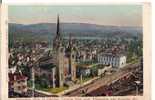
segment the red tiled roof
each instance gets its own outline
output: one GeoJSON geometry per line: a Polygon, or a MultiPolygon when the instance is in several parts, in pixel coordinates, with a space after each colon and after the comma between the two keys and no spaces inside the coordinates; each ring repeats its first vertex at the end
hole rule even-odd
{"type": "Polygon", "coordinates": [[[15,81],[19,81],[28,79],[27,78],[27,77],[19,73],[13,73],[15,74],[9,73],[9,80],[10,82],[15,81]]]}

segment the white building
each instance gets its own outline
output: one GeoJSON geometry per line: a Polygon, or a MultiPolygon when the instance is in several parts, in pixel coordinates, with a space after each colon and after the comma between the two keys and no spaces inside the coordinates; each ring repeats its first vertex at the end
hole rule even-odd
{"type": "Polygon", "coordinates": [[[126,56],[122,54],[118,54],[106,53],[100,53],[102,54],[98,54],[98,63],[106,65],[111,65],[113,67],[118,68],[122,67],[126,65],[126,56]]]}

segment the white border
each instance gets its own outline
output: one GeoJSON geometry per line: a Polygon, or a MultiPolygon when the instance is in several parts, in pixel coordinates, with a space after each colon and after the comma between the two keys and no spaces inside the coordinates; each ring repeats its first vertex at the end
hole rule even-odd
{"type": "MultiPolygon", "coordinates": [[[[148,62],[146,63],[144,63],[145,68],[144,69],[145,73],[146,72],[144,76],[145,76],[145,81],[144,85],[146,89],[147,87],[147,91],[145,91],[144,96],[140,97],[139,96],[136,98],[140,98],[136,100],[149,100],[151,99],[150,96],[151,95],[149,90],[151,89],[150,82],[150,77],[151,79],[150,75],[151,61],[151,45],[150,47],[151,43],[151,34],[149,28],[150,30],[150,18],[149,20],[150,12],[150,5],[146,3],[146,8],[147,8],[149,9],[145,9],[145,13],[142,15],[147,17],[142,17],[144,18],[143,21],[144,21],[143,23],[145,28],[144,29],[145,36],[144,37],[145,44],[144,45],[145,48],[144,53],[145,51],[144,56],[145,60],[148,62]],[[148,57],[146,58],[145,57],[146,55],[148,57]]],[[[7,13],[8,12],[3,10],[2,16],[1,17],[3,22],[1,24],[4,26],[0,27],[3,29],[2,34],[3,32],[2,36],[3,38],[1,40],[2,45],[1,46],[2,50],[1,61],[1,70],[4,70],[1,73],[1,77],[2,81],[3,89],[1,87],[2,94],[1,98],[2,100],[6,100],[6,99],[8,95],[5,94],[5,89],[9,89],[7,87],[7,64],[8,66],[7,60],[8,62],[7,58],[7,54],[8,52],[7,41],[5,40],[9,40],[7,38],[7,27],[6,23],[7,23],[5,18],[7,18],[7,13]]],[[[132,3],[116,3],[112,2],[114,3],[102,3],[105,4],[134,4],[132,3]]],[[[86,4],[84,3],[81,5],[92,5],[92,2],[91,4],[90,2],[86,4]]],[[[63,4],[64,5],[71,5],[71,3],[65,4],[67,3],[62,4],[64,3],[59,4],[59,5],[63,4]]],[[[6,9],[5,10],[7,10],[7,7],[4,5],[1,7],[6,9]]],[[[94,4],[93,2],[93,5],[99,4],[103,4],[101,3],[97,2],[94,4]]],[[[29,3],[28,2],[23,5],[27,4],[32,4],[31,5],[33,4],[29,2],[29,3]]],[[[21,5],[22,4],[18,2],[17,4],[16,2],[17,6],[19,4],[21,5]]],[[[37,3],[37,5],[38,5],[42,3],[37,3]]],[[[115,97],[115,98],[119,98],[120,96],[119,97],[115,97]]],[[[137,4],[141,4],[143,3],[139,3],[137,4]]],[[[78,5],[80,4],[76,4],[74,5],[78,5]]],[[[44,3],[44,4],[48,4],[47,3],[44,3]]],[[[14,5],[15,3],[15,2],[13,3],[14,5]]],[[[49,4],[50,4],[52,3],[48,3],[49,4]]],[[[123,98],[125,97],[120,97],[123,98]]],[[[67,98],[66,100],[68,100],[67,98]]]]}

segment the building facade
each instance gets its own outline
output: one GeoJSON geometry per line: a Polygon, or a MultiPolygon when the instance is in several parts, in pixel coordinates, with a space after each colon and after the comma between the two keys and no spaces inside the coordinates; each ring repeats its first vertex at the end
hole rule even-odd
{"type": "Polygon", "coordinates": [[[106,53],[100,53],[102,54],[98,54],[98,63],[106,65],[110,65],[115,68],[119,68],[125,66],[126,64],[126,56],[122,54],[118,54],[106,53]]]}

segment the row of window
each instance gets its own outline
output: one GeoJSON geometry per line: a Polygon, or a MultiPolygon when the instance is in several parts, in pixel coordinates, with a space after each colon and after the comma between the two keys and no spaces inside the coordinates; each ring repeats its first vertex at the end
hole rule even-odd
{"type": "Polygon", "coordinates": [[[26,86],[24,85],[22,86],[18,86],[18,88],[17,86],[18,90],[22,90],[26,88],[26,86]]]}
{"type": "Polygon", "coordinates": [[[101,60],[98,62],[106,65],[110,65],[109,64],[113,66],[119,66],[119,62],[109,61],[105,61],[101,60]]]}
{"type": "Polygon", "coordinates": [[[98,57],[99,60],[108,61],[119,61],[119,59],[115,57],[98,57]]]}

